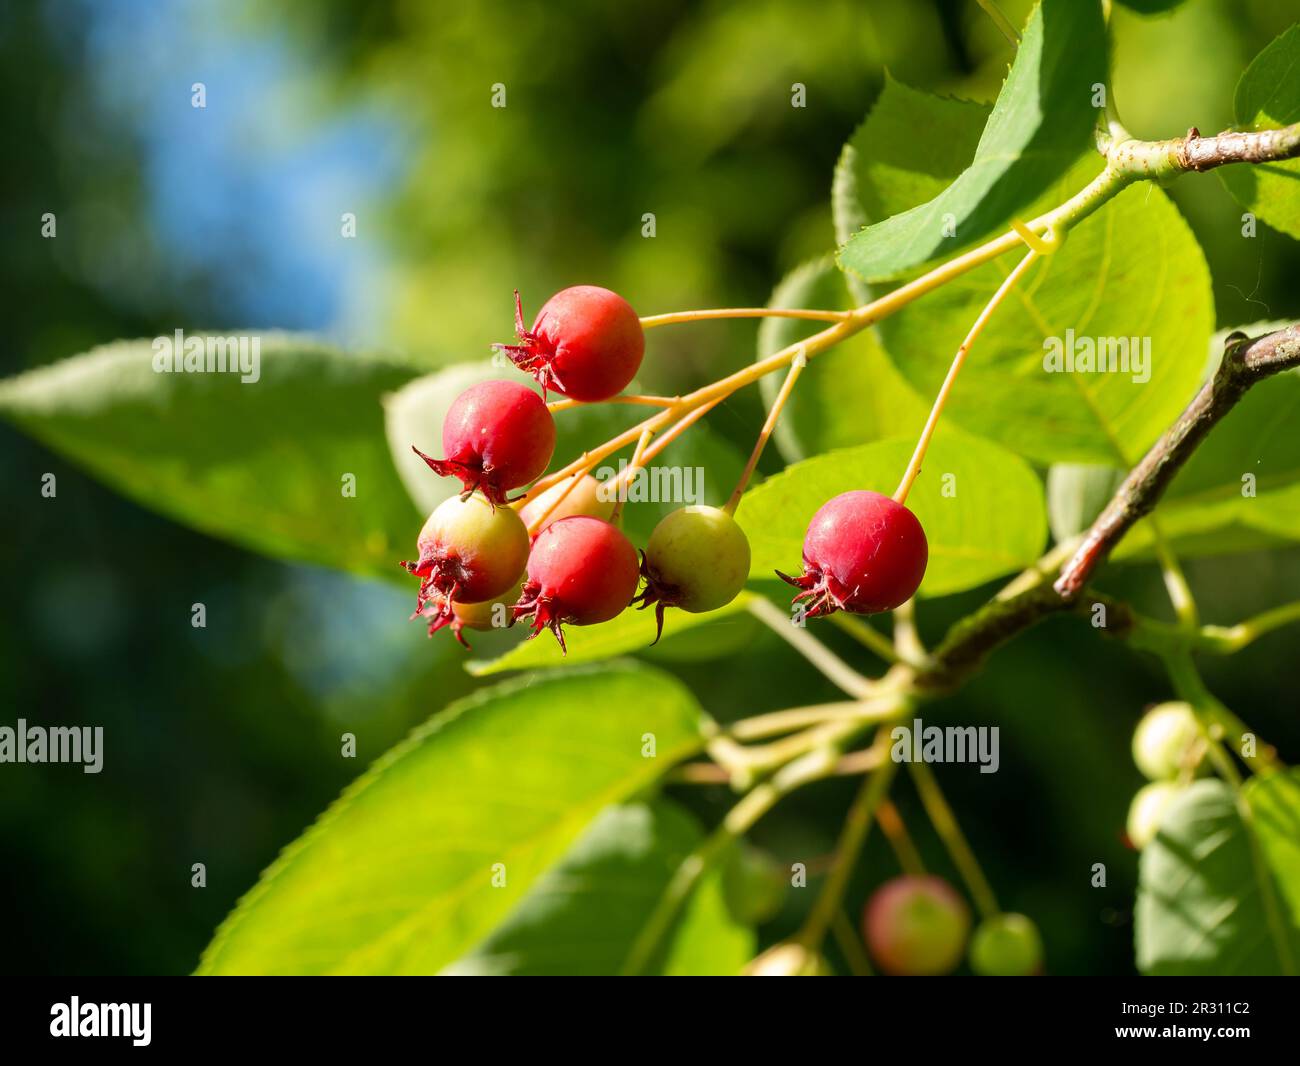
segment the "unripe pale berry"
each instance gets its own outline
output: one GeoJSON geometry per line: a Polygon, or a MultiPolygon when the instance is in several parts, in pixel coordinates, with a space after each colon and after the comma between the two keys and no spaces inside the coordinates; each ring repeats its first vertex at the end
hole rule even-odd
{"type": "Polygon", "coordinates": [[[971,968],[979,976],[1029,976],[1040,972],[1043,959],[1043,946],[1038,930],[1032,921],[1022,914],[1007,913],[982,921],[973,935],[970,951],[971,968]]]}
{"type": "Polygon", "coordinates": [[[577,286],[561,290],[543,305],[531,329],[525,329],[519,292],[515,291],[517,344],[493,346],[507,354],[519,368],[533,375],[542,386],[544,394],[551,389],[578,401],[591,402],[606,400],[622,391],[637,373],[644,353],[644,334],[638,316],[626,300],[607,289],[594,286],[577,286]]]}
{"type": "Polygon", "coordinates": [[[832,976],[833,972],[824,957],[797,943],[785,942],[776,945],[768,949],[747,964],[741,975],[747,976],[832,976]]]}
{"type": "Polygon", "coordinates": [[[703,613],[721,608],[734,599],[747,581],[750,564],[750,548],[745,534],[732,516],[719,508],[699,505],[678,508],[662,519],[653,531],[643,555],[641,572],[646,584],[638,600],[642,609],[655,603],[658,628],[657,642],[662,633],[665,607],[677,607],[689,613],[703,613]]]}
{"type": "Polygon", "coordinates": [[[1135,849],[1141,850],[1154,840],[1159,831],[1169,807],[1182,790],[1182,786],[1166,781],[1148,783],[1137,791],[1131,803],[1126,822],[1126,832],[1129,841],[1135,849]]]}
{"type": "Polygon", "coordinates": [[[928,559],[928,547],[924,531],[912,511],[888,497],[872,491],[849,491],[831,499],[818,510],[809,525],[803,545],[804,573],[797,579],[777,571],[779,577],[802,590],[793,601],[809,600],[806,614],[813,618],[839,609],[866,614],[893,609],[910,599],[922,582],[928,559]]]}
{"type": "Polygon", "coordinates": [[[413,449],[440,476],[455,476],[463,482],[466,493],[479,489],[493,504],[505,502],[506,491],[528,484],[544,472],[555,448],[556,433],[554,419],[541,396],[518,382],[490,381],[467,388],[452,404],[443,422],[442,441],[446,459],[437,460],[413,449]]]}
{"type": "Polygon", "coordinates": [[[529,538],[523,523],[512,509],[495,506],[478,493],[467,497],[454,497],[439,504],[426,521],[417,540],[418,560],[401,564],[409,571],[422,578],[415,614],[431,618],[431,632],[441,617],[451,615],[454,602],[480,603],[506,592],[518,581],[528,562],[529,538]],[[425,611],[437,592],[442,597],[434,614],[425,611]]]}
{"type": "Polygon", "coordinates": [[[1189,704],[1182,702],[1168,702],[1151,707],[1136,726],[1132,742],[1132,754],[1137,767],[1145,776],[1154,781],[1173,779],[1186,766],[1190,767],[1197,758],[1201,736],[1194,712],[1189,704]]]}
{"type": "Polygon", "coordinates": [[[624,534],[612,524],[587,516],[572,516],[548,526],[535,538],[527,560],[527,575],[519,602],[513,609],[515,618],[529,618],[534,635],[549,627],[564,651],[563,624],[582,626],[599,624],[617,616],[630,602],[640,578],[637,552],[624,534]]]}
{"type": "Polygon", "coordinates": [[[606,521],[612,516],[616,503],[614,498],[606,500],[601,498],[601,482],[589,474],[583,474],[578,484],[570,488],[570,481],[565,481],[551,487],[520,508],[519,513],[526,526],[531,527],[542,514],[548,514],[539,528],[534,531],[534,536],[543,529],[561,519],[578,515],[584,515],[606,521]],[[551,510],[552,504],[562,496],[561,502],[551,510]]]}
{"type": "Polygon", "coordinates": [[[518,599],[522,589],[522,581],[518,581],[511,589],[488,600],[476,603],[465,603],[450,601],[441,593],[434,590],[419,616],[429,619],[429,636],[445,627],[449,628],[458,643],[467,649],[472,648],[462,633],[466,629],[485,631],[506,627],[511,623],[513,605],[518,599]]]}
{"type": "Polygon", "coordinates": [[[868,901],[863,920],[865,940],[880,968],[891,975],[924,976],[949,973],[958,965],[963,955],[970,923],[969,907],[948,883],[935,876],[909,876],[898,877],[881,886],[868,901]]]}

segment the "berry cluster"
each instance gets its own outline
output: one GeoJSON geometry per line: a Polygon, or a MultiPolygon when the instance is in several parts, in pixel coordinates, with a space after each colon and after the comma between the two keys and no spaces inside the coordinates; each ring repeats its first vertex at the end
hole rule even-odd
{"type": "MultiPolygon", "coordinates": [[[[462,645],[464,628],[488,628],[527,619],[534,634],[549,628],[564,649],[564,625],[587,626],[611,620],[629,606],[655,607],[658,641],[668,607],[696,614],[717,610],[736,598],[751,568],[749,542],[732,514],[780,408],[776,405],[728,507],[684,506],[662,519],[639,555],[620,527],[620,506],[604,498],[589,471],[570,468],[541,483],[556,446],[554,415],[544,398],[551,390],[578,404],[614,400],[640,369],[645,346],[642,322],[624,298],[596,286],[578,286],[558,292],[545,303],[530,329],[525,327],[519,293],[515,294],[517,344],[495,345],[541,385],[542,395],[515,381],[489,381],[466,390],[452,405],[442,426],[443,459],[416,452],[437,475],[459,479],[464,492],[435,509],[420,532],[417,561],[402,564],[421,579],[416,616],[427,619],[430,634],[448,626],[462,645]],[[535,487],[512,499],[510,491],[535,487]]],[[[870,614],[895,608],[913,596],[924,574],[929,551],[920,523],[901,501],[873,492],[854,490],[831,499],[813,516],[803,547],[803,573],[798,578],[778,574],[797,588],[807,616],[820,616],[839,610],[870,614]]],[[[668,400],[672,409],[649,424],[644,439],[674,418],[682,429],[707,408],[668,400]]]]}
{"type": "MultiPolygon", "coordinates": [[[[685,507],[665,517],[640,555],[620,528],[615,502],[602,496],[596,479],[586,472],[512,501],[507,493],[536,481],[551,461],[556,435],[553,414],[541,396],[517,382],[490,381],[465,390],[452,405],[442,426],[443,459],[417,452],[438,475],[459,478],[465,491],[434,509],[419,535],[417,560],[401,564],[421,579],[415,616],[426,619],[430,634],[446,627],[465,645],[463,629],[486,629],[527,619],[534,634],[548,628],[564,648],[564,625],[591,626],[612,619],[635,602],[656,607],[660,632],[666,606],[699,613],[716,609],[735,599],[749,574],[749,546],[731,515],[713,507],[685,507]]],[[[640,367],[644,344],[639,318],[624,299],[607,290],[586,286],[563,290],[546,303],[531,330],[525,330],[516,293],[518,345],[500,346],[544,387],[585,403],[609,400],[627,385],[640,367]]]]}
{"type": "Polygon", "coordinates": [[[1205,756],[1207,745],[1192,706],[1183,702],[1168,702],[1151,707],[1139,722],[1133,735],[1132,750],[1135,765],[1150,780],[1134,796],[1127,816],[1126,833],[1129,843],[1137,850],[1145,848],[1157,835],[1169,807],[1191,780],[1206,770],[1205,756]]]}
{"type": "Polygon", "coordinates": [[[964,900],[947,882],[936,876],[907,874],[883,884],[868,901],[863,914],[863,938],[880,968],[887,974],[901,976],[928,976],[952,973],[967,950],[972,971],[981,976],[1029,976],[1041,971],[1043,956],[1042,941],[1033,922],[1022,914],[1002,913],[985,919],[970,937],[970,911],[964,900]]]}

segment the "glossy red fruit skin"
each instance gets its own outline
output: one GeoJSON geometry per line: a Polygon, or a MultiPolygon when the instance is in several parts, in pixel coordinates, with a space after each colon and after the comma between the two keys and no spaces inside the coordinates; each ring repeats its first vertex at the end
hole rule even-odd
{"type": "Polygon", "coordinates": [[[840,609],[863,615],[893,609],[910,599],[921,583],[928,561],[928,544],[921,525],[912,512],[889,497],[876,492],[862,490],[843,493],[824,504],[810,522],[803,545],[804,574],[797,579],[778,572],[778,576],[802,590],[793,601],[808,600],[807,616],[814,617],[840,609]]]}
{"type": "Polygon", "coordinates": [[[499,346],[521,369],[534,375],[546,394],[550,389],[581,402],[599,402],[619,394],[635,377],[644,355],[644,333],[635,310],[619,295],[607,289],[586,285],[567,288],[554,295],[542,306],[531,328],[525,330],[520,299],[516,291],[516,328],[519,344],[499,346]]]}
{"type": "Polygon", "coordinates": [[[525,581],[519,603],[514,606],[514,619],[529,618],[534,635],[549,627],[564,650],[562,624],[593,625],[612,619],[629,605],[639,582],[640,570],[638,554],[626,536],[612,524],[587,516],[570,516],[545,527],[535,538],[529,556],[525,581]]]}
{"type": "Polygon", "coordinates": [[[474,385],[456,397],[443,422],[442,441],[446,459],[436,460],[414,449],[439,476],[455,476],[463,482],[466,493],[480,490],[494,504],[504,503],[507,491],[528,484],[544,472],[553,454],[556,438],[555,420],[539,393],[518,382],[499,380],[474,385]]]}

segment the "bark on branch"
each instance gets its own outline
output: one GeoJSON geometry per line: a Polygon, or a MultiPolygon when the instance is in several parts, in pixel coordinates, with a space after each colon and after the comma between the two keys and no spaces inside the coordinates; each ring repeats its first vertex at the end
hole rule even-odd
{"type": "Polygon", "coordinates": [[[952,691],[979,668],[990,653],[1040,621],[1054,614],[1089,612],[1096,603],[1106,606],[1106,634],[1125,638],[1138,621],[1126,604],[1090,591],[1085,603],[1079,597],[1093,571],[1134,524],[1152,510],[1172,479],[1205,436],[1255,382],[1300,364],[1300,324],[1253,339],[1237,332],[1227,337],[1222,363],[1176,421],[1132,471],[1080,542],[1079,548],[1062,569],[1054,586],[1041,579],[1014,593],[996,599],[954,626],[915,675],[914,684],[924,692],[952,691]]]}
{"type": "Polygon", "coordinates": [[[1300,122],[1279,128],[1255,131],[1226,131],[1206,138],[1194,127],[1183,137],[1159,141],[1129,139],[1109,141],[1105,151],[1109,165],[1118,171],[1135,177],[1167,179],[1190,171],[1201,172],[1232,163],[1258,164],[1282,161],[1300,156],[1300,122]]]}
{"type": "Polygon", "coordinates": [[[1150,512],[1201,441],[1253,384],[1267,377],[1300,364],[1300,324],[1253,339],[1237,332],[1227,337],[1224,354],[1217,372],[1205,383],[1184,411],[1133,469],[1086,534],[1078,550],[1062,570],[1053,588],[1064,600],[1076,599],[1096,568],[1135,523],[1150,512]]]}

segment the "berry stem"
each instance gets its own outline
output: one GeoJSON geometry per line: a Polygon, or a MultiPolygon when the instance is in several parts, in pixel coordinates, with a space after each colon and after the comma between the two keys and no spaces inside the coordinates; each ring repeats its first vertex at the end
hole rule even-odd
{"type": "Polygon", "coordinates": [[[765,713],[736,721],[725,730],[725,735],[737,740],[753,740],[790,732],[811,725],[851,722],[866,724],[896,717],[900,710],[897,694],[892,692],[882,692],[864,700],[832,702],[765,713]]]}
{"type": "Polygon", "coordinates": [[[784,318],[833,322],[844,321],[853,312],[807,309],[780,309],[764,308],[734,308],[691,310],[644,317],[640,319],[643,330],[665,325],[714,320],[759,318],[784,318]]]}
{"type": "MultiPolygon", "coordinates": [[[[854,866],[868,835],[877,808],[887,794],[898,766],[892,759],[885,758],[863,783],[846,816],[829,875],[802,928],[794,939],[812,952],[818,950],[838,911],[854,866]]],[[[881,726],[873,747],[887,750],[889,734],[887,727],[881,726]]]]}
{"type": "Polygon", "coordinates": [[[874,976],[874,972],[862,943],[861,937],[842,908],[836,911],[832,924],[832,932],[853,976],[874,976]]]}
{"type": "Polygon", "coordinates": [[[1300,602],[1294,602],[1271,609],[1244,621],[1231,626],[1207,626],[1202,629],[1200,635],[1208,650],[1224,653],[1233,653],[1247,646],[1267,633],[1300,620],[1300,602]]]}
{"type": "Polygon", "coordinates": [[[569,484],[565,488],[547,508],[531,522],[526,527],[530,537],[535,535],[545,523],[552,513],[556,511],[581,481],[587,471],[583,470],[571,475],[569,484]]]}
{"type": "Polygon", "coordinates": [[[910,836],[895,805],[889,799],[882,799],[877,809],[876,817],[904,873],[913,876],[923,876],[926,872],[923,861],[910,836]]]}
{"type": "Polygon", "coordinates": [[[769,780],[755,787],[731,808],[717,829],[680,863],[630,949],[621,971],[624,976],[640,975],[650,962],[690,894],[703,876],[714,866],[731,845],[782,799],[803,785],[831,775],[835,770],[836,760],[821,752],[814,752],[783,767],[769,780]]]}
{"type": "Polygon", "coordinates": [[[746,604],[750,612],[790,644],[828,679],[843,691],[854,697],[863,697],[872,694],[874,684],[871,680],[854,670],[804,628],[796,625],[789,615],[761,596],[755,596],[746,604]]]}
{"type": "Polygon", "coordinates": [[[878,632],[865,620],[841,611],[836,611],[827,616],[831,622],[860,644],[891,665],[900,661],[898,651],[890,640],[878,632]]]}
{"type": "Polygon", "coordinates": [[[979,314],[957,352],[937,395],[910,461],[893,498],[898,504],[904,504],[918,475],[941,414],[955,384],[956,379],[972,346],[995,311],[1015,284],[1040,254],[1036,248],[1031,248],[1006,278],[979,314]]]}
{"type": "MultiPolygon", "coordinates": [[[[633,394],[615,396],[601,402],[605,403],[669,408],[680,402],[680,397],[669,397],[633,394]]],[[[567,398],[550,402],[546,405],[552,413],[556,413],[577,407],[590,405],[583,401],[567,398]]]]}
{"type": "Polygon", "coordinates": [[[624,490],[631,484],[646,461],[646,450],[653,435],[653,431],[647,427],[642,432],[638,440],[628,467],[620,475],[615,505],[609,519],[611,525],[620,526],[623,511],[628,495],[624,490]]]}
{"type": "Polygon", "coordinates": [[[919,634],[916,624],[916,601],[914,596],[893,611],[893,620],[894,648],[902,661],[914,667],[925,665],[928,660],[928,654],[919,634]]]}
{"type": "Polygon", "coordinates": [[[1152,533],[1155,551],[1170,600],[1179,622],[1190,629],[1196,629],[1199,625],[1198,609],[1183,568],[1171,548],[1156,517],[1153,513],[1146,519],[1152,533]]]}
{"type": "Polygon", "coordinates": [[[768,413],[747,463],[731,495],[723,509],[728,515],[734,515],[737,507],[767,443],[798,378],[807,364],[807,354],[800,353],[791,361],[790,368],[768,413]]]}
{"type": "Polygon", "coordinates": [[[994,917],[1001,913],[994,894],[963,834],[928,764],[922,761],[909,763],[909,769],[931,823],[942,840],[984,918],[994,917]]]}

